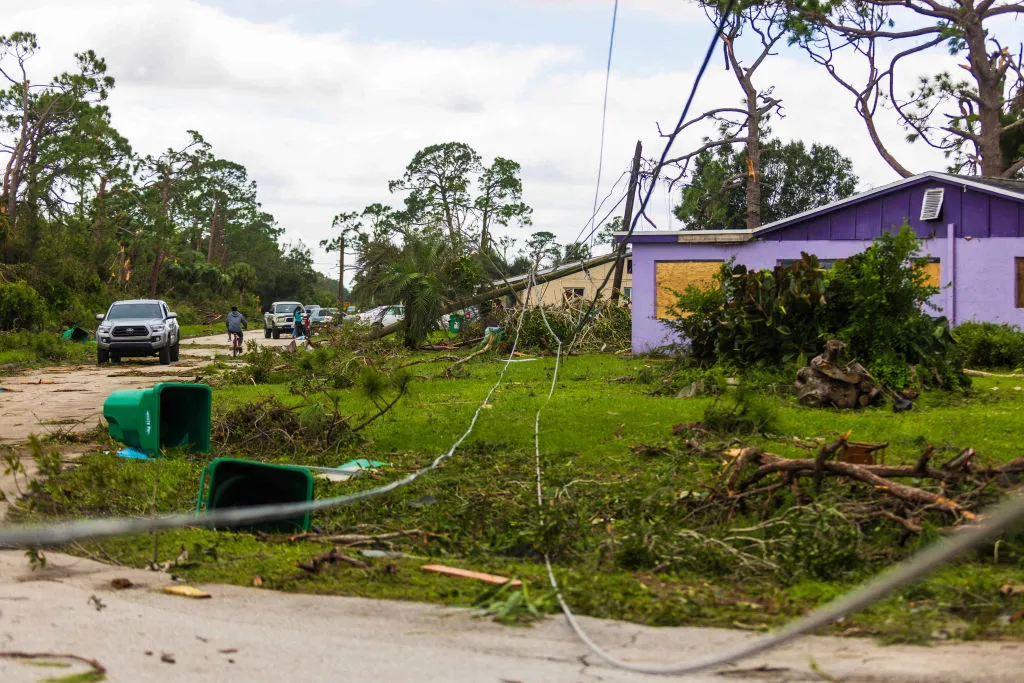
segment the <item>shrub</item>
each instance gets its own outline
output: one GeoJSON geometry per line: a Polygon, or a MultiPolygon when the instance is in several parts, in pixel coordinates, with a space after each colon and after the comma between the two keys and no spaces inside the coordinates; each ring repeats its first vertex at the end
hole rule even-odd
{"type": "Polygon", "coordinates": [[[41,330],[47,317],[47,306],[36,290],[23,281],[18,280],[12,283],[0,283],[0,330],[41,330]]]}
{"type": "MultiPolygon", "coordinates": [[[[885,369],[897,378],[896,366],[923,366],[922,378],[935,377],[940,384],[958,386],[963,382],[962,363],[946,318],[930,316],[927,312],[936,310],[929,300],[941,290],[928,284],[928,277],[923,268],[926,259],[919,257],[919,242],[911,229],[906,225],[897,233],[884,233],[865,251],[837,263],[830,276],[826,296],[827,331],[847,343],[851,357],[856,357],[871,370],[885,369]]],[[[892,381],[890,386],[901,388],[907,383],[892,381]]]]}
{"type": "Polygon", "coordinates": [[[1014,369],[1024,365],[1024,333],[1018,327],[1006,324],[966,322],[953,329],[952,334],[960,346],[965,364],[971,367],[1014,369]]]}
{"type": "Polygon", "coordinates": [[[816,257],[803,253],[799,261],[790,266],[776,266],[773,270],[750,271],[743,265],[724,264],[717,277],[718,287],[702,290],[691,286],[680,298],[674,312],[680,319],[671,325],[690,341],[690,354],[701,363],[728,360],[742,366],[790,360],[814,350],[824,329],[825,274],[816,257]]]}
{"type": "Polygon", "coordinates": [[[64,340],[55,334],[23,332],[0,333],[0,364],[8,362],[58,362],[74,360],[84,362],[91,358],[95,346],[64,340]]]}

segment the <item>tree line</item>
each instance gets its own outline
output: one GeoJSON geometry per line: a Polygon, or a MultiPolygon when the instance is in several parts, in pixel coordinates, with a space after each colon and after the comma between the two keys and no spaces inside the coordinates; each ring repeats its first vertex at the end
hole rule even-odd
{"type": "MultiPolygon", "coordinates": [[[[113,126],[106,102],[115,83],[103,58],[89,50],[75,55],[75,68],[47,80],[32,72],[32,59],[41,49],[34,33],[18,32],[0,37],[0,147],[6,155],[0,199],[0,287],[19,285],[18,292],[34,291],[45,306],[21,317],[48,319],[20,322],[24,326],[83,324],[115,298],[164,296],[186,311],[183,319],[237,302],[253,308],[259,300],[267,304],[278,297],[333,300],[334,283],[314,270],[310,250],[301,243],[281,245],[284,230],[260,204],[256,185],[243,165],[220,157],[198,131],[186,131],[181,142],[158,155],[140,155],[113,126]]],[[[6,319],[0,325],[10,327],[16,322],[6,319]]]]}

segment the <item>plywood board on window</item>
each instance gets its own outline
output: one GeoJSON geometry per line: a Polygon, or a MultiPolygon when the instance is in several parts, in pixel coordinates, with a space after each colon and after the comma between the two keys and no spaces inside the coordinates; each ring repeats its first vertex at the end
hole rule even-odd
{"type": "Polygon", "coordinates": [[[923,272],[928,276],[926,283],[928,286],[941,287],[941,283],[940,272],[941,274],[940,262],[936,261],[925,263],[922,267],[923,272]]]}
{"type": "Polygon", "coordinates": [[[721,269],[723,261],[663,261],[655,263],[656,309],[656,318],[661,319],[670,319],[674,318],[668,311],[676,304],[678,297],[674,292],[682,292],[692,285],[704,288],[715,285],[714,277],[721,269]]]}
{"type": "Polygon", "coordinates": [[[1015,257],[1015,264],[1016,278],[1015,289],[1016,308],[1024,308],[1024,257],[1015,257]]]}

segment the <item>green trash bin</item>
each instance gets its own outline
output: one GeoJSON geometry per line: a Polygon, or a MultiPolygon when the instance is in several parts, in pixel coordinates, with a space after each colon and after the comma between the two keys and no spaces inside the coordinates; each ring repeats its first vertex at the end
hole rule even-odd
{"type": "Polygon", "coordinates": [[[205,453],[210,452],[212,392],[209,385],[165,382],[157,384],[150,389],[112,391],[104,403],[103,412],[111,437],[129,447],[154,455],[165,449],[185,448],[193,452],[205,453]]]}
{"type": "MultiPolygon", "coordinates": [[[[307,469],[295,466],[271,464],[228,458],[217,458],[204,468],[201,475],[196,510],[197,514],[203,510],[212,511],[217,509],[247,507],[272,504],[307,502],[312,500],[314,481],[312,473],[307,469]]],[[[307,513],[286,519],[259,523],[238,528],[261,531],[265,533],[285,533],[309,531],[313,514],[307,513]]]]}
{"type": "Polygon", "coordinates": [[[465,316],[460,314],[451,314],[449,317],[449,332],[456,335],[460,333],[465,323],[465,316]]]}
{"type": "Polygon", "coordinates": [[[89,340],[91,335],[88,331],[76,326],[69,329],[61,334],[61,338],[65,340],[81,343],[83,343],[89,340]]]}

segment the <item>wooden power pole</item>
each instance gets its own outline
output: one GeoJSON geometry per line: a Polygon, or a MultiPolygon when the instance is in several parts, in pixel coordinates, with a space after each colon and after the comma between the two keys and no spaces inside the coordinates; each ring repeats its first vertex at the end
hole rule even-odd
{"type": "Polygon", "coordinates": [[[339,250],[340,254],[339,259],[339,279],[338,302],[339,308],[343,308],[345,300],[344,293],[345,245],[344,231],[339,237],[339,250]]]}
{"type": "MultiPolygon", "coordinates": [[[[628,230],[631,224],[634,200],[638,183],[642,148],[641,141],[637,141],[634,153],[623,220],[623,229],[628,230]]],[[[619,255],[615,262],[613,282],[610,298],[613,305],[618,304],[622,283],[626,251],[626,245],[622,244],[617,250],[619,255]]]]}

